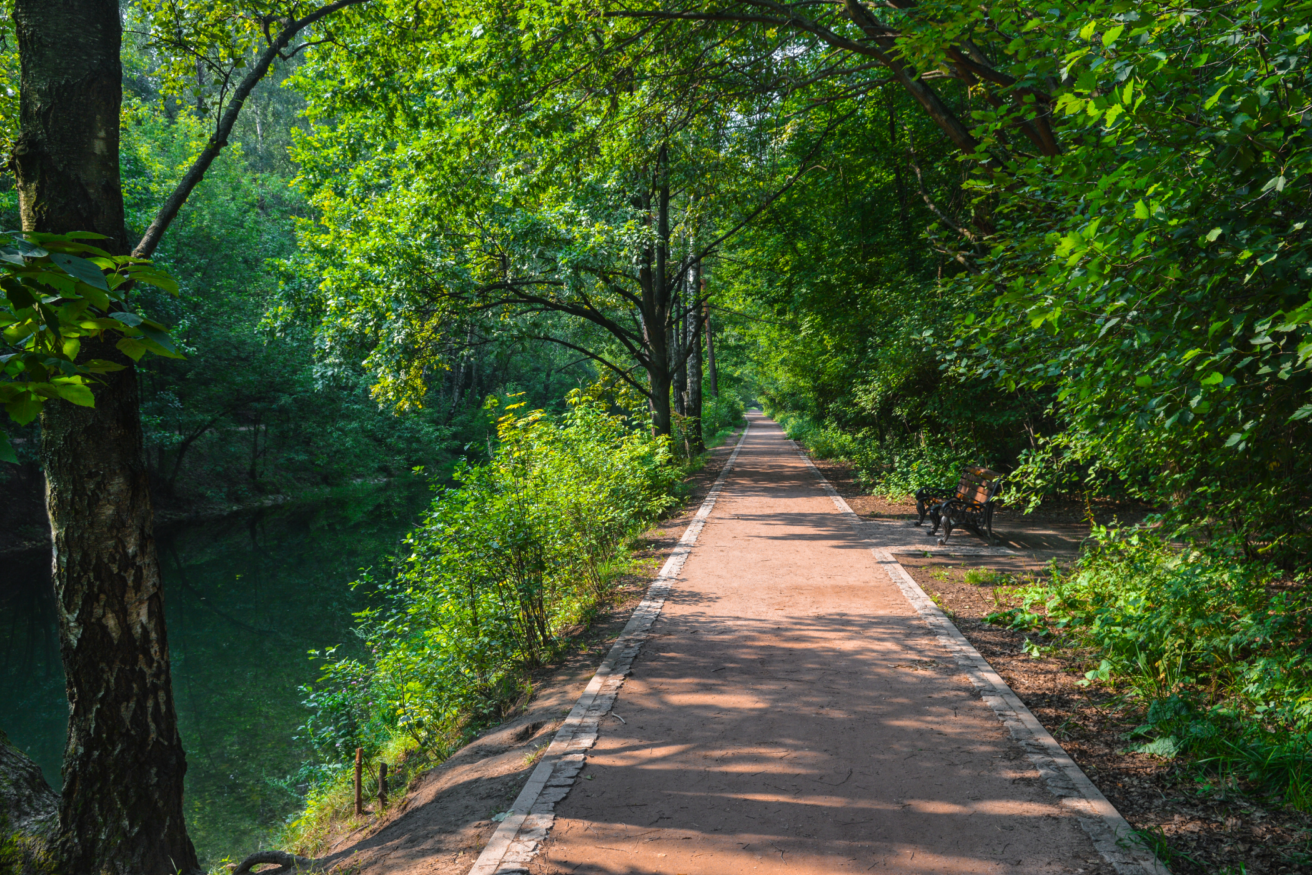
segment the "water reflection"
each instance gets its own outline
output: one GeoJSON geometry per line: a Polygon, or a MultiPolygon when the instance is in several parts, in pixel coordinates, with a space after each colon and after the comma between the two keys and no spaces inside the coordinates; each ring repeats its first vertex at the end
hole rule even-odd
{"type": "MultiPolygon", "coordinates": [[[[427,492],[417,484],[404,489],[371,487],[332,502],[253,512],[159,531],[176,702],[189,764],[186,802],[189,828],[203,860],[237,857],[255,848],[268,833],[268,825],[281,822],[298,807],[295,772],[309,753],[293,736],[305,717],[297,688],[316,677],[306,651],[339,643],[353,648],[352,613],[362,608],[366,595],[347,586],[363,567],[384,565],[426,500],[427,492]]],[[[0,559],[0,609],[4,614],[0,647],[0,729],[39,763],[52,785],[58,788],[67,713],[46,554],[40,551],[0,559]]]]}

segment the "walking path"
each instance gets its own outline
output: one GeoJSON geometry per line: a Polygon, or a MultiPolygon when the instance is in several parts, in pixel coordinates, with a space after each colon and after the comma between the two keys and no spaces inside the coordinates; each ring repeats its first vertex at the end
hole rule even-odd
{"type": "Polygon", "coordinates": [[[934,549],[924,530],[902,524],[861,524],[773,423],[755,414],[734,461],[706,502],[669,565],[562,730],[472,873],[660,873],[698,875],[881,871],[905,873],[1144,873],[1165,871],[1123,837],[1127,826],[993,672],[928,600],[890,555],[898,549],[934,549]]]}

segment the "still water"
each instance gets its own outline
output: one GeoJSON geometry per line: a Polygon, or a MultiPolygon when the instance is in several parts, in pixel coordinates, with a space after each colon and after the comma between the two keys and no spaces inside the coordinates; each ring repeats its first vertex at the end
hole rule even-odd
{"type": "MultiPolygon", "coordinates": [[[[299,807],[296,772],[311,754],[295,737],[306,716],[298,689],[318,676],[307,651],[339,644],[349,653],[360,646],[352,634],[352,613],[362,608],[366,594],[348,586],[363,567],[385,568],[430,494],[422,488],[388,485],[366,488],[328,502],[263,510],[163,529],[158,532],[175,697],[188,762],[186,808],[190,833],[204,865],[250,853],[299,807]]],[[[0,557],[0,729],[41,766],[48,781],[57,790],[67,714],[46,551],[0,557]]]]}

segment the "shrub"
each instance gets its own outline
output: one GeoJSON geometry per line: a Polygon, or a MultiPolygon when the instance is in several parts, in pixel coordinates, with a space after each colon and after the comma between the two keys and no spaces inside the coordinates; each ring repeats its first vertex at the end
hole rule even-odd
{"type": "Polygon", "coordinates": [[[724,392],[717,397],[705,395],[703,399],[702,420],[702,428],[704,443],[709,447],[716,446],[730,432],[744,423],[744,404],[737,395],[724,392]]]}
{"type": "Polygon", "coordinates": [[[1093,533],[1100,546],[1083,557],[1074,572],[1028,588],[1029,600],[1046,600],[1048,620],[1096,649],[1102,663],[1088,676],[1123,684],[1146,705],[1145,722],[1137,731],[1143,751],[1168,756],[1187,752],[1198,762],[1229,771],[1236,770],[1300,808],[1312,808],[1312,657],[1309,653],[1312,599],[1303,589],[1286,586],[1269,569],[1238,561],[1223,543],[1182,549],[1150,534],[1099,529],[1093,533]]]}
{"type": "Polygon", "coordinates": [[[371,660],[329,659],[318,685],[304,690],[312,715],[304,730],[322,757],[338,761],[358,747],[374,752],[392,736],[403,733],[425,750],[440,751],[451,745],[467,722],[494,718],[519,697],[528,671],[555,655],[559,630],[585,619],[606,590],[606,569],[627,537],[667,507],[676,480],[667,441],[604,411],[604,405],[576,393],[566,414],[556,419],[537,411],[523,414],[512,404],[497,423],[497,441],[487,464],[458,466],[453,486],[439,490],[427,515],[406,542],[410,551],[396,576],[377,585],[379,605],[358,615],[358,630],[372,656],[371,660]]]}
{"type": "Polygon", "coordinates": [[[925,486],[954,485],[959,478],[962,467],[967,464],[988,463],[988,457],[975,446],[958,443],[955,447],[945,442],[920,442],[887,438],[881,441],[871,430],[849,431],[832,424],[819,425],[807,416],[777,411],[774,416],[784,429],[789,438],[801,442],[817,458],[845,461],[854,467],[861,486],[874,494],[895,498],[906,496],[925,486]]]}

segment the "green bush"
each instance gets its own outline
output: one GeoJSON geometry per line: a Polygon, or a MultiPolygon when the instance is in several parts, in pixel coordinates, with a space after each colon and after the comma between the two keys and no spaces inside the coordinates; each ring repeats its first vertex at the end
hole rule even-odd
{"type": "Polygon", "coordinates": [[[1188,752],[1194,760],[1229,773],[1237,772],[1304,810],[1312,807],[1312,619],[1312,598],[1300,587],[1287,586],[1268,569],[1241,562],[1221,544],[1182,549],[1154,536],[1098,529],[1093,534],[1100,546],[1082,558],[1074,572],[1028,588],[1026,595],[1032,601],[1047,601],[1048,621],[1098,650],[1102,664],[1088,676],[1123,684],[1146,705],[1145,723],[1136,732],[1142,751],[1167,756],[1188,752]]]}
{"type": "Polygon", "coordinates": [[[707,395],[703,396],[702,425],[703,439],[707,447],[716,446],[733,430],[743,425],[745,421],[743,401],[736,395],[726,392],[717,397],[707,395]]]}
{"type": "Polygon", "coordinates": [[[464,724],[494,718],[519,697],[528,671],[555,655],[560,630],[585,619],[605,592],[609,569],[627,536],[653,519],[669,504],[676,478],[667,439],[652,438],[645,429],[604,412],[604,405],[575,393],[568,412],[556,419],[537,411],[522,415],[512,404],[497,425],[498,441],[487,464],[458,466],[454,486],[440,490],[423,521],[406,542],[410,552],[395,578],[377,584],[380,605],[359,615],[358,631],[373,657],[368,661],[329,658],[319,684],[304,691],[313,715],[303,731],[326,761],[339,763],[358,746],[373,752],[400,733],[428,751],[440,751],[457,739],[464,724]]]}
{"type": "Polygon", "coordinates": [[[816,458],[841,460],[855,467],[859,484],[874,494],[895,498],[906,496],[925,486],[953,485],[959,477],[963,465],[989,462],[988,458],[974,446],[959,444],[955,447],[945,442],[920,443],[886,438],[882,442],[871,430],[849,431],[832,424],[819,425],[807,416],[777,411],[774,416],[784,429],[789,438],[801,442],[816,458]]]}

